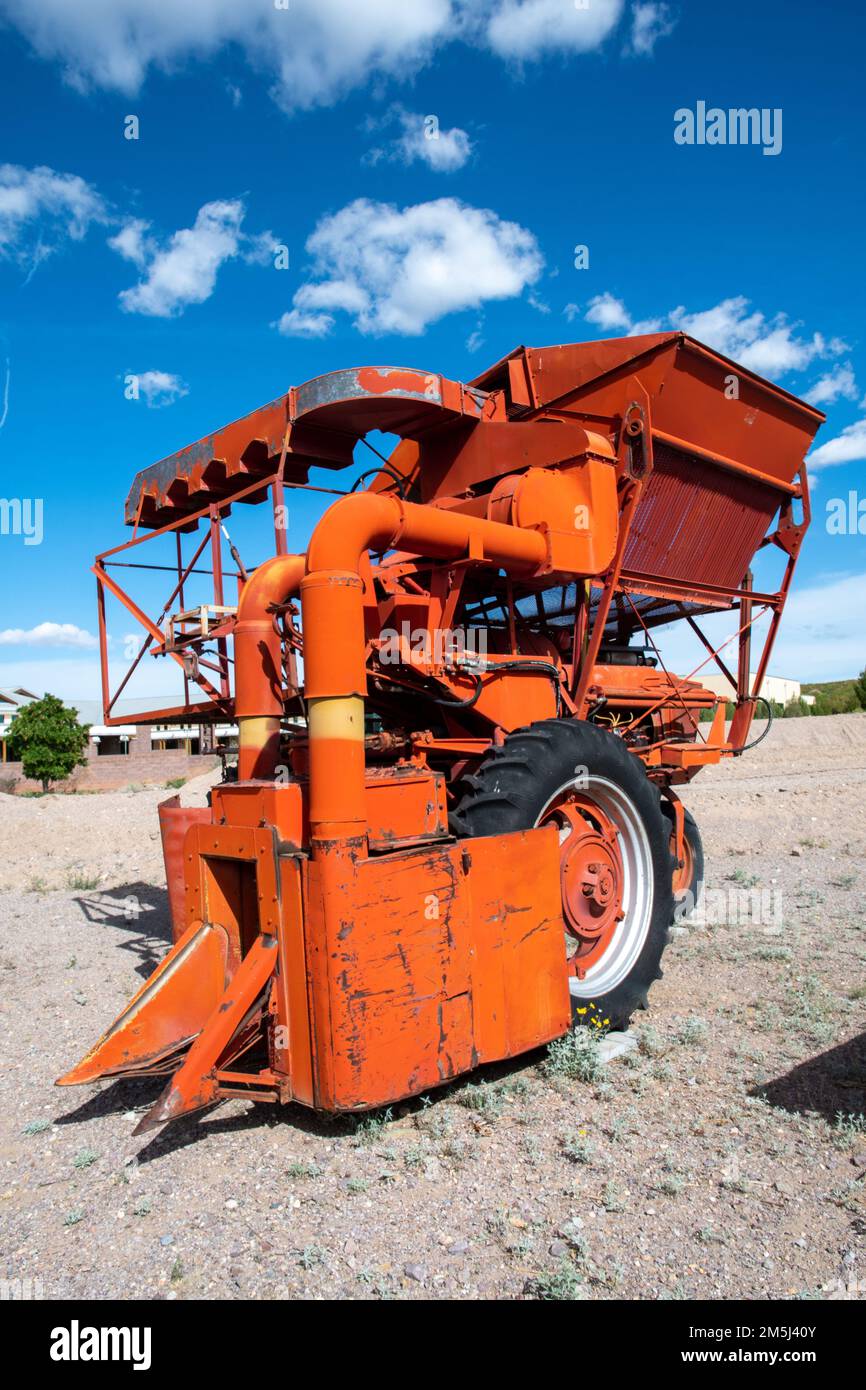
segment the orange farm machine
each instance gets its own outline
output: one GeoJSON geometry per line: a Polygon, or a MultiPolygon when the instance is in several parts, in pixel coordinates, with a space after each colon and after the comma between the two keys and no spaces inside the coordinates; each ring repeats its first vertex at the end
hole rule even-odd
{"type": "Polygon", "coordinates": [[[159,807],[175,943],[125,1010],[61,1085],[108,1077],[165,1074],[167,1084],[140,1131],[229,1097],[302,1104],[330,1112],[364,1110],[424,1092],[484,1063],[512,1057],[564,1035],[576,1020],[620,1027],[646,1003],[681,895],[698,893],[703,857],[698,829],[674,790],[703,767],[744,751],[810,513],[803,459],[823,415],[680,332],[514,351],[467,385],[419,370],[365,367],[322,375],[137,475],[125,507],[133,539],[96,559],[106,725],[129,723],[109,685],[106,598],[118,599],[144,628],[140,652],[179,664],[183,703],[135,716],[136,723],[236,724],[239,759],[201,809],[171,799],[159,807]],[[352,468],[360,441],[376,430],[399,438],[395,448],[325,509],[303,554],[289,553],[284,517],[289,490],[309,487],[309,470],[352,468]],[[149,617],[121,588],[117,567],[142,568],[140,546],[160,536],[176,547],[172,590],[157,619],[149,617]],[[248,571],[235,545],[223,557],[224,518],[240,501],[270,504],[276,554],[248,571]],[[653,632],[678,619],[694,632],[704,661],[684,679],[667,670],[653,632]],[[779,551],[779,586],[759,592],[751,578],[754,555],[768,545],[779,551]],[[734,615],[728,642],[714,648],[699,619],[720,612],[734,615]],[[211,602],[189,606],[184,590],[205,571],[211,602]],[[721,697],[695,679],[709,665],[731,688],[721,697]],[[762,618],[761,650],[752,652],[753,625],[762,618]]]}

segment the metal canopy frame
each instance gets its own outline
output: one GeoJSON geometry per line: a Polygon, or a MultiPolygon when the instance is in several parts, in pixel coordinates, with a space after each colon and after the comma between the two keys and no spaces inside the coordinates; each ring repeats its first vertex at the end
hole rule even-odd
{"type": "Polygon", "coordinates": [[[112,710],[147,651],[165,652],[183,668],[184,704],[151,711],[135,719],[138,724],[165,722],[184,717],[201,723],[231,718],[232,697],[227,639],[231,629],[231,620],[212,627],[208,639],[216,641],[216,661],[190,655],[167,645],[167,635],[161,624],[165,621],[176,598],[184,606],[184,587],[191,574],[210,574],[213,579],[213,605],[224,608],[226,579],[243,580],[238,570],[224,569],[221,521],[235,503],[254,493],[270,493],[277,553],[285,553],[285,531],[280,523],[283,500],[283,482],[278,476],[263,484],[260,479],[235,494],[142,535],[134,534],[132,539],[97,555],[92,570],[97,580],[98,623],[102,693],[105,722],[108,726],[129,723],[129,716],[112,715],[112,710]],[[106,592],[117,599],[146,632],[140,647],[117,688],[112,692],[110,684],[106,616],[106,592]],[[149,617],[108,571],[121,568],[163,569],[175,575],[175,582],[156,621],[149,617]],[[173,533],[176,539],[176,566],[138,565],[116,559],[148,542],[173,533]],[[182,552],[182,533],[196,530],[203,519],[208,524],[191,557],[184,563],[182,552]],[[194,702],[190,700],[190,684],[197,685],[207,699],[194,702]],[[213,671],[215,683],[202,674],[202,665],[213,671]],[[199,563],[209,550],[209,568],[199,568],[199,563]]]}

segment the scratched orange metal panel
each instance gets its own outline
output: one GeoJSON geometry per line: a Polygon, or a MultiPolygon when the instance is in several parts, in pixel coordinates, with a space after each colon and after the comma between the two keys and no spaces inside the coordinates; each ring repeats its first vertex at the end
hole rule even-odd
{"type": "Polygon", "coordinates": [[[426,1090],[472,1067],[472,1033],[469,1012],[469,938],[466,895],[461,892],[460,853],[454,846],[358,861],[339,851],[339,871],[333,876],[343,889],[322,893],[324,878],[321,859],[307,866],[312,890],[307,893],[307,941],[313,1011],[313,1039],[317,1106],[331,1111],[373,1107],[426,1090]]]}
{"type": "Polygon", "coordinates": [[[278,455],[286,427],[286,397],[282,397],[137,473],[126,501],[125,516],[130,525],[137,515],[143,496],[154,510],[179,506],[181,510],[192,510],[198,497],[216,491],[221,495],[231,493],[265,467],[269,456],[278,455]]]}
{"type": "MultiPolygon", "coordinates": [[[[556,711],[556,698],[550,676],[522,670],[511,675],[496,676],[481,674],[482,692],[473,708],[481,715],[507,730],[515,729],[537,720],[553,717],[556,711]]],[[[452,679],[447,682],[458,699],[468,698],[474,690],[474,681],[458,682],[452,679]]]]}
{"type": "Polygon", "coordinates": [[[682,708],[681,702],[701,708],[715,706],[717,696],[713,692],[703,687],[696,681],[684,680],[649,665],[594,664],[591,679],[591,686],[600,688],[609,702],[658,701],[664,697],[669,699],[675,708],[682,708]]]}
{"type": "Polygon", "coordinates": [[[485,1060],[507,1057],[559,1035],[568,1028],[569,1010],[555,834],[544,829],[366,860],[341,856],[339,877],[343,891],[322,893],[321,862],[308,864],[307,930],[316,1068],[316,1104],[325,1109],[368,1108],[421,1092],[475,1066],[481,1046],[485,1060]],[[539,981],[530,984],[524,972],[538,969],[539,981]],[[549,876],[550,884],[539,891],[539,874],[549,876]],[[490,980],[480,981],[480,973],[490,968],[490,980]],[[499,894],[497,880],[508,888],[499,894]]]}
{"type": "Polygon", "coordinates": [[[185,883],[185,843],[188,830],[192,825],[209,823],[211,819],[211,808],[181,807],[179,796],[175,796],[159,804],[158,813],[166,876],[173,940],[177,942],[189,924],[186,912],[185,883]]]}
{"type": "Polygon", "coordinates": [[[419,767],[399,766],[393,769],[367,770],[366,795],[369,846],[372,851],[389,849],[401,841],[423,840],[448,834],[447,806],[444,775],[419,767]]]}
{"type": "Polygon", "coordinates": [[[585,428],[573,422],[548,422],[542,430],[529,423],[483,421],[472,425],[462,422],[447,430],[434,433],[421,441],[419,462],[421,470],[420,480],[423,500],[428,501],[444,496],[457,496],[484,481],[532,467],[546,468],[585,455],[590,447],[590,439],[585,428]]]}
{"type": "Polygon", "coordinates": [[[281,880],[281,926],[278,942],[279,957],[275,975],[275,1000],[276,1004],[273,1059],[274,1071],[290,1078],[291,1097],[302,1103],[312,1106],[314,1098],[305,936],[302,863],[298,857],[282,857],[280,862],[281,880]]]}
{"type": "Polygon", "coordinates": [[[253,933],[248,929],[254,925],[263,934],[275,936],[279,929],[279,891],[275,858],[276,842],[272,828],[252,829],[227,825],[193,826],[189,833],[187,843],[188,854],[187,877],[198,877],[202,888],[205,919],[225,927],[238,960],[249,947],[253,933]],[[242,874],[232,875],[232,870],[245,863],[254,869],[254,898],[250,896],[242,874]]]}
{"type": "Polygon", "coordinates": [[[308,841],[305,826],[304,785],[293,780],[278,784],[274,782],[226,783],[214,787],[212,795],[213,816],[215,823],[225,820],[233,825],[253,829],[260,826],[263,821],[276,828],[279,838],[299,846],[308,841]]]}
{"type": "Polygon", "coordinates": [[[513,835],[488,837],[467,842],[472,865],[467,879],[471,900],[472,963],[471,967],[475,1052],[480,1063],[518,1055],[564,1033],[570,1026],[571,1014],[565,956],[560,887],[558,834],[553,826],[513,835]]]}
{"type": "MultiPolygon", "coordinates": [[[[391,848],[396,841],[413,838],[426,838],[447,832],[447,809],[444,776],[414,765],[394,768],[368,768],[366,772],[366,812],[371,847],[380,849],[391,848]]],[[[258,827],[263,822],[274,826],[281,841],[300,847],[309,845],[308,786],[305,780],[280,784],[227,784],[213,789],[213,813],[216,821],[225,818],[235,826],[258,827]]],[[[544,712],[552,712],[551,684],[545,681],[549,698],[544,712]]]]}

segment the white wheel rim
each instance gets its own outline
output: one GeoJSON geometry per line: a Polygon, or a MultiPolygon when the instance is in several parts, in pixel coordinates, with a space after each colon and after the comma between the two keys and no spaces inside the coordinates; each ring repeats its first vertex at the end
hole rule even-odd
{"type": "Polygon", "coordinates": [[[654,893],[651,847],[643,820],[637,808],[622,788],[607,779],[591,775],[568,780],[553,794],[535,824],[539,825],[552,815],[556,802],[572,788],[584,798],[591,799],[616,827],[623,870],[622,910],[623,915],[605,952],[587,971],[583,979],[570,976],[569,987],[572,997],[591,1001],[609,994],[628,977],[642,952],[651,924],[654,893]]]}

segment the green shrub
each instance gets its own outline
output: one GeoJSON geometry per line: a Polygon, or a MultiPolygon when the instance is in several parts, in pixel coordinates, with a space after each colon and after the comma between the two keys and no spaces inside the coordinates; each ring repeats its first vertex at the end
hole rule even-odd
{"type": "Polygon", "coordinates": [[[599,1049],[599,1031],[585,1027],[577,1027],[563,1037],[555,1040],[549,1044],[547,1057],[541,1066],[546,1076],[558,1076],[589,1082],[597,1081],[604,1071],[599,1049]]]}
{"type": "Polygon", "coordinates": [[[49,790],[50,783],[66,780],[78,765],[86,765],[89,725],[80,725],[74,710],[65,706],[61,700],[47,693],[43,698],[23,706],[11,724],[8,735],[12,753],[21,759],[24,774],[27,778],[40,782],[44,793],[49,790]]]}

